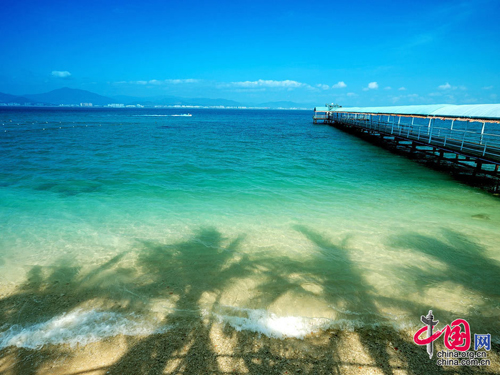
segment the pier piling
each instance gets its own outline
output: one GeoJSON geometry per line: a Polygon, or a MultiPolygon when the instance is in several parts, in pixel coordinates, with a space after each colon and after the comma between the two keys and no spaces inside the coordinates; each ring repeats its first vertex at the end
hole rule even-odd
{"type": "Polygon", "coordinates": [[[441,170],[446,170],[471,184],[499,194],[500,136],[500,104],[492,105],[465,105],[461,106],[447,105],[393,107],[346,108],[330,105],[315,108],[313,119],[314,124],[327,124],[397,152],[406,154],[411,158],[423,161],[441,170]]]}

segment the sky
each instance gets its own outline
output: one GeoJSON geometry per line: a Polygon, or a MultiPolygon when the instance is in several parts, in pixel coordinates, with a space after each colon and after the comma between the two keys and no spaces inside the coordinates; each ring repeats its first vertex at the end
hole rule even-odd
{"type": "Polygon", "coordinates": [[[0,16],[0,92],[18,95],[40,93],[63,87],[82,89],[108,96],[124,95],[138,97],[176,96],[188,98],[225,98],[248,104],[282,101],[319,105],[337,103],[344,106],[500,103],[500,1],[496,0],[342,1],[268,1],[195,1],[189,0],[135,1],[50,1],[2,0],[0,16]]]}

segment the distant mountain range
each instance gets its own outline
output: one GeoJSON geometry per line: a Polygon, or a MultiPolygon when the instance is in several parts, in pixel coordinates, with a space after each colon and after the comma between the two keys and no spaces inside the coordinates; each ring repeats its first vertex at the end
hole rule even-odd
{"type": "Polygon", "coordinates": [[[236,101],[224,99],[194,98],[183,98],[172,96],[144,97],[118,96],[113,96],[113,103],[133,104],[150,105],[181,105],[204,106],[242,106],[244,105],[236,101]]]}
{"type": "Polygon", "coordinates": [[[0,93],[0,103],[6,103],[54,105],[80,105],[80,103],[91,103],[94,105],[104,106],[109,104],[140,105],[148,106],[161,105],[211,106],[239,107],[244,106],[272,108],[306,108],[312,106],[286,101],[270,102],[258,104],[243,104],[236,101],[219,98],[220,99],[200,98],[182,98],[173,96],[145,97],[120,96],[106,97],[89,91],[64,87],[63,88],[40,94],[28,94],[20,96],[0,93]]]}
{"type": "Polygon", "coordinates": [[[67,105],[85,103],[92,103],[95,105],[106,105],[115,102],[111,99],[85,90],[66,88],[63,88],[40,94],[30,94],[23,96],[37,103],[46,103],[59,105],[62,104],[67,105]]]}
{"type": "Polygon", "coordinates": [[[29,104],[33,104],[33,101],[25,97],[12,95],[3,93],[0,93],[0,103],[10,103],[29,104]]]}

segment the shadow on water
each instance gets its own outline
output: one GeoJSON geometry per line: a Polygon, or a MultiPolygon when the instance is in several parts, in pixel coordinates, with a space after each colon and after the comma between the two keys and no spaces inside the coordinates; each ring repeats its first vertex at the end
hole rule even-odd
{"type": "MultiPolygon", "coordinates": [[[[398,351],[400,363],[406,364],[408,373],[428,373],[429,368],[424,364],[428,363],[425,353],[416,350],[414,343],[391,326],[392,322],[381,315],[376,304],[376,295],[364,278],[361,270],[356,266],[356,262],[350,259],[349,238],[347,237],[337,243],[333,242],[319,233],[304,226],[296,226],[295,229],[301,233],[318,248],[325,257],[316,257],[307,264],[306,270],[316,277],[318,282],[325,287],[324,299],[332,306],[342,306],[342,310],[348,315],[340,317],[355,320],[362,320],[362,327],[354,329],[362,346],[374,361],[378,369],[385,374],[393,374],[399,366],[394,366],[395,360],[391,351],[398,351]],[[374,331],[365,325],[380,324],[383,335],[374,335],[374,331]],[[326,269],[330,271],[316,276],[314,269],[326,269]],[[325,268],[325,261],[330,263],[325,268]]],[[[342,344],[335,340],[331,340],[332,352],[338,352],[342,344]]],[[[439,368],[434,368],[435,373],[440,373],[439,368]]],[[[342,373],[338,367],[338,373],[342,373]]]]}
{"type": "MultiPolygon", "coordinates": [[[[414,265],[394,270],[394,274],[401,280],[408,293],[416,293],[423,298],[435,288],[446,285],[454,289],[448,293],[464,293],[474,297],[466,314],[454,312],[450,309],[440,311],[442,320],[450,321],[459,317],[467,319],[469,323],[479,330],[495,330],[499,332],[498,316],[485,317],[485,309],[495,308],[497,312],[500,307],[500,263],[486,256],[486,250],[474,240],[460,233],[447,229],[441,229],[441,239],[413,232],[397,235],[390,238],[387,244],[391,247],[403,251],[409,251],[422,256],[428,261],[421,265],[414,265]]],[[[437,310],[436,306],[427,305],[423,308],[437,310]]]]}
{"type": "Polygon", "coordinates": [[[235,279],[249,275],[252,270],[244,258],[237,263],[229,263],[244,237],[240,236],[224,245],[225,240],[219,232],[212,228],[205,228],[200,230],[188,241],[172,245],[165,245],[149,242],[143,242],[144,249],[138,260],[138,265],[145,273],[149,273],[146,282],[135,291],[150,298],[167,297],[171,295],[178,298],[174,311],[165,317],[167,324],[176,327],[172,332],[160,335],[151,335],[138,343],[109,370],[109,374],[122,374],[128,371],[132,373],[151,374],[162,373],[170,359],[178,352],[187,347],[184,354],[184,360],[177,364],[172,371],[182,369],[183,373],[217,373],[218,368],[210,336],[210,326],[214,323],[209,316],[209,323],[204,325],[204,316],[198,305],[203,293],[212,293],[217,301],[220,297],[222,292],[235,279]],[[209,257],[210,261],[205,260],[209,257]]]}
{"type": "Polygon", "coordinates": [[[72,180],[74,181],[56,182],[52,182],[42,183],[34,187],[35,190],[42,191],[46,191],[54,193],[59,195],[62,197],[69,197],[78,195],[83,194],[89,194],[103,191],[102,190],[102,185],[96,182],[85,180],[72,180]]]}
{"type": "Polygon", "coordinates": [[[486,251],[482,246],[460,233],[447,229],[442,230],[443,240],[416,233],[408,233],[392,237],[389,242],[390,247],[407,249],[423,254],[435,261],[444,264],[447,269],[445,273],[440,267],[428,267],[424,269],[416,267],[404,270],[405,272],[414,274],[415,287],[419,290],[423,290],[438,282],[450,281],[487,297],[500,297],[500,264],[491,259],[486,257],[486,251]]]}
{"type": "MultiPolygon", "coordinates": [[[[51,268],[32,267],[25,283],[12,294],[0,300],[0,320],[4,326],[27,325],[43,322],[99,300],[101,309],[122,313],[147,312],[159,300],[171,300],[174,307],[161,310],[163,326],[169,329],[143,337],[128,339],[117,360],[102,367],[90,363],[86,371],[63,371],[59,373],[83,373],[130,374],[216,374],[239,373],[264,374],[339,374],[371,371],[384,374],[407,373],[411,374],[454,373],[489,373],[487,368],[441,368],[428,358],[424,348],[416,346],[411,339],[392,327],[389,320],[384,320],[378,308],[381,304],[402,306],[415,312],[418,318],[423,312],[421,306],[411,306],[406,302],[379,298],[363,276],[363,272],[351,258],[348,237],[335,242],[307,227],[295,226],[317,251],[313,256],[299,260],[278,254],[254,259],[239,250],[246,237],[226,238],[215,228],[200,228],[188,240],[173,244],[145,241],[139,243],[139,254],[133,267],[123,265],[125,253],[116,256],[95,269],[84,272],[69,259],[59,260],[51,268]],[[209,309],[218,305],[224,292],[237,282],[257,274],[259,282],[252,302],[264,309],[290,293],[319,298],[339,310],[339,319],[353,319],[353,314],[365,324],[382,323],[379,328],[358,327],[351,332],[335,329],[301,339],[274,339],[251,332],[238,331],[227,325],[222,328],[212,311],[203,310],[200,301],[207,299],[211,301],[209,309]],[[307,283],[321,286],[320,290],[311,291],[307,283]],[[350,348],[357,345],[360,353],[349,352],[350,348]]],[[[55,345],[32,350],[11,346],[0,350],[0,374],[25,374],[52,373],[50,366],[62,358],[70,358],[75,354],[67,345],[55,345]]],[[[405,243],[413,243],[412,250],[425,251],[418,237],[406,236],[405,243]]],[[[478,249],[470,246],[462,250],[477,260],[478,249]]],[[[449,240],[457,244],[466,240],[450,234],[449,240]]],[[[487,294],[492,291],[476,288],[478,292],[487,294]]],[[[397,247],[399,238],[393,238],[391,243],[397,247]]],[[[495,272],[491,265],[487,272],[495,272]]]]}

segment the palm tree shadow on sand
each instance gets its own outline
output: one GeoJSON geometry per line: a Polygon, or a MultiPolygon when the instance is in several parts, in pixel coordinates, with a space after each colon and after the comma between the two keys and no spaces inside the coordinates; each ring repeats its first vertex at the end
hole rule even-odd
{"type": "MultiPolygon", "coordinates": [[[[318,250],[319,256],[315,257],[308,261],[296,265],[297,271],[301,270],[307,274],[307,278],[311,279],[323,287],[322,297],[329,305],[338,310],[338,318],[356,322],[354,326],[354,330],[364,351],[369,355],[374,362],[374,367],[378,369],[385,374],[392,374],[401,367],[405,367],[409,373],[429,373],[429,368],[425,365],[428,359],[424,352],[418,351],[414,343],[395,329],[391,321],[383,316],[377,306],[377,296],[375,292],[365,279],[362,271],[350,257],[352,253],[349,247],[349,236],[335,243],[319,233],[305,226],[295,226],[294,229],[303,234],[318,250]],[[319,269],[329,271],[319,273],[319,269]],[[396,356],[400,361],[394,361],[396,356]]],[[[344,361],[334,354],[330,360],[330,368],[326,371],[320,373],[343,373],[344,369],[341,365],[344,361]]],[[[332,335],[329,343],[333,354],[341,351],[344,342],[336,335],[332,335]]],[[[433,373],[440,373],[440,368],[435,368],[433,373]]]]}
{"type": "Polygon", "coordinates": [[[133,291],[150,299],[175,297],[177,301],[173,312],[165,314],[165,324],[173,328],[168,332],[147,337],[136,344],[114,365],[108,370],[108,374],[138,373],[143,374],[162,374],[170,360],[169,371],[175,373],[180,371],[187,374],[218,373],[218,366],[210,334],[210,328],[214,322],[211,313],[200,310],[199,302],[206,293],[215,296],[215,301],[219,300],[223,291],[236,279],[249,275],[252,271],[251,265],[243,257],[237,262],[231,262],[245,236],[240,236],[226,244],[222,234],[213,228],[201,228],[190,240],[171,245],[165,245],[149,242],[142,242],[143,249],[137,263],[146,280],[133,291]]]}
{"type": "MultiPolygon", "coordinates": [[[[109,374],[215,374],[238,373],[265,374],[328,374],[361,373],[369,370],[385,374],[405,373],[414,374],[449,373],[429,360],[424,348],[416,346],[409,338],[393,328],[389,319],[384,320],[379,311],[379,305],[393,305],[416,314],[416,320],[423,312],[419,306],[392,299],[379,297],[366,281],[362,271],[351,258],[348,237],[336,242],[305,226],[295,226],[297,230],[311,243],[316,251],[313,256],[301,259],[275,254],[252,259],[240,250],[244,235],[229,239],[213,228],[200,228],[187,240],[172,244],[144,241],[139,244],[139,254],[133,267],[124,267],[120,262],[126,254],[121,254],[89,272],[83,273],[68,260],[60,261],[47,273],[35,266],[30,270],[28,280],[15,294],[0,300],[0,319],[10,325],[40,322],[62,314],[95,299],[106,301],[108,310],[123,313],[149,311],[156,301],[171,301],[173,306],[162,310],[162,326],[158,332],[144,337],[127,339],[123,354],[112,364],[100,368],[94,367],[79,373],[98,371],[109,374]],[[218,305],[225,291],[235,283],[257,275],[261,281],[251,302],[265,310],[290,293],[322,300],[339,310],[339,319],[353,320],[353,313],[361,323],[350,333],[335,329],[301,339],[288,338],[280,340],[251,332],[241,332],[226,324],[222,330],[213,310],[204,310],[200,302],[209,296],[212,307],[218,305]],[[346,353],[346,343],[354,337],[364,354],[365,359],[357,358],[355,353],[346,353]],[[229,341],[233,344],[230,349],[215,347],[218,343],[229,341]],[[321,291],[311,291],[303,282],[320,286],[321,291]],[[383,323],[377,328],[368,328],[372,323],[383,323]],[[214,332],[220,335],[221,341],[214,340],[214,332]]],[[[0,351],[0,374],[36,374],[62,356],[71,357],[72,353],[61,346],[36,350],[9,348],[0,351]],[[6,358],[14,364],[3,371],[1,359],[6,358]]],[[[488,373],[488,369],[453,368],[453,373],[488,373]]],[[[437,311],[444,316],[447,311],[437,311]]]]}
{"type": "Polygon", "coordinates": [[[406,290],[410,293],[418,295],[423,299],[431,300],[435,289],[445,284],[451,296],[460,293],[466,296],[474,296],[473,300],[468,303],[467,311],[456,312],[452,307],[448,309],[439,309],[436,305],[442,303],[440,297],[435,298],[435,305],[424,304],[420,310],[433,309],[443,322],[450,322],[458,318],[465,318],[476,333],[492,332],[492,336],[496,336],[500,331],[500,325],[498,319],[498,312],[500,308],[500,263],[494,259],[488,257],[486,249],[473,239],[455,231],[442,227],[440,238],[414,232],[404,233],[390,237],[387,242],[388,246],[403,251],[409,251],[428,260],[424,266],[412,265],[391,270],[404,284],[406,290]]]}
{"type": "MultiPolygon", "coordinates": [[[[88,273],[83,273],[79,267],[74,265],[72,259],[64,258],[55,262],[53,266],[47,267],[34,266],[28,271],[26,281],[12,294],[0,300],[0,327],[24,327],[31,326],[62,317],[68,312],[81,307],[90,300],[99,299],[106,301],[108,311],[123,313],[131,311],[129,301],[122,291],[132,271],[115,267],[126,253],[121,253],[88,273]]],[[[62,357],[70,355],[72,349],[66,348],[45,347],[30,348],[10,346],[0,350],[0,374],[7,373],[18,374],[36,374],[46,365],[57,360],[62,357]]],[[[0,344],[3,336],[0,335],[0,344]]]]}

